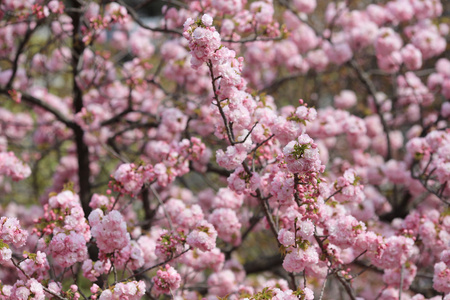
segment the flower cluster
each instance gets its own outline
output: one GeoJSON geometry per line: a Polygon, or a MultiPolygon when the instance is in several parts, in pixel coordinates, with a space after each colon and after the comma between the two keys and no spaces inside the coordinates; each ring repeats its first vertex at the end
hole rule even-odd
{"type": "Polygon", "coordinates": [[[168,294],[174,291],[180,287],[181,281],[181,277],[178,273],[174,268],[167,264],[164,268],[158,270],[156,276],[151,280],[154,282],[155,286],[154,286],[157,294],[168,294]]]}
{"type": "Polygon", "coordinates": [[[217,232],[211,224],[204,220],[198,222],[193,231],[189,233],[185,241],[192,247],[198,248],[202,251],[209,251],[215,248],[216,244],[217,232]]]}
{"type": "Polygon", "coordinates": [[[17,218],[0,217],[0,239],[4,242],[2,243],[10,244],[16,247],[20,247],[24,246],[27,240],[28,235],[27,231],[22,229],[17,218]]]}
{"type": "Polygon", "coordinates": [[[71,230],[69,234],[61,233],[54,235],[49,245],[49,249],[52,256],[56,263],[58,263],[61,267],[65,268],[71,266],[77,262],[83,262],[87,257],[87,252],[86,241],[82,235],[71,230]]]}
{"type": "Polygon", "coordinates": [[[129,281],[131,282],[122,283],[122,282],[118,283],[109,289],[102,291],[98,299],[103,300],[122,299],[137,300],[141,299],[144,295],[146,290],[146,284],[142,281],[129,281]]]}
{"type": "Polygon", "coordinates": [[[13,152],[0,152],[0,175],[4,175],[10,177],[15,181],[22,180],[30,176],[31,170],[28,165],[27,165],[22,162],[15,156],[13,152]]]}
{"type": "Polygon", "coordinates": [[[100,251],[106,254],[121,250],[127,246],[130,242],[130,236],[127,230],[127,226],[121,213],[116,210],[111,211],[105,216],[101,210],[95,209],[89,216],[89,223],[91,227],[91,234],[96,240],[97,245],[100,251]]]}
{"type": "Polygon", "coordinates": [[[137,299],[150,298],[255,300],[259,299],[312,300],[314,296],[326,299],[401,299],[420,300],[440,298],[450,300],[450,129],[450,64],[446,37],[450,31],[443,14],[445,5],[439,0],[389,0],[376,3],[349,5],[348,1],[331,2],[320,8],[316,0],[275,1],[271,0],[181,0],[163,7],[161,20],[140,21],[142,7],[103,1],[79,1],[66,8],[62,0],[2,0],[0,4],[0,90],[2,105],[0,109],[0,265],[0,299],[137,299]]]}

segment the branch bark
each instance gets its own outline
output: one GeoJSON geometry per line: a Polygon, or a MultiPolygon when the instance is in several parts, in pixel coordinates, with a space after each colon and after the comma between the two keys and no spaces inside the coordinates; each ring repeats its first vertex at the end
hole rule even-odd
{"type": "MultiPolygon", "coordinates": [[[[57,120],[63,123],[68,127],[72,129],[74,129],[76,125],[74,122],[70,120],[59,111],[58,110],[42,100],[28,94],[17,91],[17,92],[21,93],[21,99],[25,102],[29,104],[34,105],[45,110],[46,111],[54,115],[57,120]]],[[[6,89],[1,89],[0,87],[0,94],[8,95],[9,96],[8,90],[6,89]]]]}
{"type": "MultiPolygon", "coordinates": [[[[72,67],[73,101],[73,112],[75,114],[81,111],[83,107],[83,92],[76,82],[76,80],[78,73],[78,67],[82,54],[85,49],[85,45],[82,40],[80,29],[82,16],[81,11],[81,3],[76,0],[71,1],[73,9],[69,14],[72,20],[73,27],[72,38],[72,56],[71,63],[72,67]]],[[[90,175],[90,168],[89,151],[88,147],[84,142],[84,130],[78,125],[76,123],[73,129],[75,135],[75,139],[77,152],[78,168],[79,190],[79,195],[85,216],[88,216],[91,210],[89,203],[91,195],[90,175]]]]}

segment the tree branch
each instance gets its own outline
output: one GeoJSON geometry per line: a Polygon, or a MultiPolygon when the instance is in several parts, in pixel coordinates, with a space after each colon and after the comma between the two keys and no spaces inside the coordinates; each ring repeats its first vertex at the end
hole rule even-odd
{"type": "Polygon", "coordinates": [[[386,161],[390,160],[392,156],[391,145],[388,126],[386,121],[381,110],[380,104],[378,103],[377,94],[377,90],[375,86],[371,80],[369,76],[360,66],[353,57],[348,63],[356,72],[359,78],[369,92],[372,96],[374,100],[374,104],[378,115],[382,124],[383,129],[386,135],[387,149],[386,161]]]}
{"type": "Polygon", "coordinates": [[[148,26],[141,21],[136,11],[131,7],[127,5],[124,1],[120,0],[116,0],[120,5],[124,6],[127,10],[127,11],[136,23],[141,27],[145,29],[150,30],[156,32],[172,33],[175,34],[182,36],[182,32],[181,32],[177,30],[161,28],[153,28],[148,26]]]}
{"type": "MultiPolygon", "coordinates": [[[[58,110],[42,100],[28,94],[17,91],[20,92],[22,96],[21,97],[23,101],[41,108],[50,113],[54,115],[57,120],[63,123],[68,127],[72,129],[74,129],[76,125],[75,123],[67,118],[59,111],[58,110]]],[[[8,95],[10,98],[10,96],[7,89],[1,89],[0,87],[0,94],[8,95]]]]}

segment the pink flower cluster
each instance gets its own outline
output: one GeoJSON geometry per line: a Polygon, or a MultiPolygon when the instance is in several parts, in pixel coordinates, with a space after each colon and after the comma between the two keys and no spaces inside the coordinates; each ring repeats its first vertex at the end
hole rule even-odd
{"type": "Polygon", "coordinates": [[[28,258],[20,262],[19,266],[24,272],[27,276],[22,273],[18,273],[21,280],[26,280],[28,276],[37,279],[39,282],[48,278],[48,273],[50,266],[45,253],[38,250],[36,254],[28,254],[28,258]]]}
{"type": "Polygon", "coordinates": [[[97,278],[103,274],[107,274],[111,267],[111,263],[110,260],[102,261],[96,261],[95,264],[92,260],[88,259],[84,261],[82,265],[83,275],[85,277],[89,280],[93,282],[97,281],[97,278]]]}
{"type": "MultiPolygon", "coordinates": [[[[450,99],[450,72],[448,71],[450,67],[450,59],[442,58],[437,61],[435,66],[436,68],[436,72],[431,74],[428,78],[427,85],[430,90],[435,91],[440,91],[443,96],[447,99],[450,99]]],[[[441,115],[444,117],[448,117],[450,114],[450,108],[447,108],[445,113],[441,115]]],[[[448,103],[443,103],[443,108],[445,105],[448,107],[448,103]]]]}
{"type": "Polygon", "coordinates": [[[202,251],[209,251],[215,248],[216,244],[217,232],[213,226],[205,220],[201,220],[203,221],[198,222],[193,231],[189,233],[185,241],[192,247],[198,248],[202,251]]]}
{"type": "Polygon", "coordinates": [[[9,296],[11,300],[21,300],[26,299],[41,300],[45,300],[45,295],[42,284],[36,280],[36,279],[32,278],[26,281],[19,280],[14,284],[12,288],[9,292],[7,296],[9,296]]]}
{"type": "Polygon", "coordinates": [[[170,258],[182,252],[183,251],[186,240],[182,227],[179,232],[169,232],[166,230],[162,230],[161,234],[157,240],[157,243],[155,247],[155,255],[159,258],[165,260],[170,258]]]}
{"type": "Polygon", "coordinates": [[[314,246],[310,246],[305,249],[298,247],[290,247],[284,259],[283,263],[283,267],[286,271],[291,272],[301,272],[308,266],[317,264],[319,261],[319,256],[314,246]]]}
{"type": "Polygon", "coordinates": [[[209,215],[208,221],[214,226],[217,231],[218,236],[225,241],[236,245],[240,244],[241,233],[240,232],[241,224],[239,220],[235,211],[229,208],[217,208],[209,215]]]}
{"type": "MultiPolygon", "coordinates": [[[[444,131],[433,131],[423,138],[417,137],[413,138],[406,143],[406,148],[410,156],[418,160],[421,168],[426,173],[430,172],[429,175],[436,179],[440,184],[444,184],[450,180],[450,153],[449,149],[450,145],[450,133],[449,129],[444,131]],[[430,173],[432,169],[433,173],[430,173]],[[429,164],[427,168],[427,164],[429,164]]],[[[449,189],[444,189],[447,194],[449,189]]]]}
{"type": "Polygon", "coordinates": [[[319,156],[319,151],[317,146],[312,139],[306,134],[301,134],[296,141],[291,141],[283,148],[283,152],[289,171],[293,173],[297,173],[302,175],[306,173],[317,172],[317,173],[323,171],[324,167],[321,163],[319,156]]]}
{"type": "Polygon", "coordinates": [[[158,270],[156,276],[154,276],[152,280],[154,283],[155,291],[157,295],[162,294],[167,294],[171,293],[180,287],[181,281],[181,277],[179,273],[172,267],[170,265],[166,264],[164,268],[158,270]]]}
{"type": "Polygon", "coordinates": [[[401,267],[414,253],[414,240],[410,238],[402,236],[394,236],[387,238],[384,242],[386,246],[379,257],[372,259],[372,263],[376,266],[385,269],[389,269],[401,267]]]}
{"type": "Polygon", "coordinates": [[[189,46],[191,50],[192,57],[191,60],[192,67],[197,69],[204,63],[211,59],[214,53],[221,45],[221,40],[220,35],[215,29],[212,25],[213,20],[210,15],[204,14],[201,20],[196,23],[189,17],[184,24],[184,37],[189,40],[189,46]],[[197,27],[193,27],[194,23],[197,27]]]}
{"type": "Polygon", "coordinates": [[[248,150],[249,150],[251,145],[251,141],[249,139],[247,143],[239,144],[235,146],[228,146],[226,152],[220,149],[216,152],[217,163],[228,170],[233,170],[237,168],[247,157],[248,150]]]}
{"type": "Polygon", "coordinates": [[[450,293],[450,258],[449,260],[450,255],[450,251],[446,249],[441,255],[441,260],[443,260],[439,262],[434,265],[433,288],[440,292],[445,293],[450,293]]]}
{"type": "Polygon", "coordinates": [[[82,235],[87,243],[90,239],[91,235],[89,226],[85,221],[85,217],[83,209],[82,209],[80,200],[78,195],[68,189],[50,197],[47,205],[44,205],[44,217],[39,219],[36,223],[37,223],[36,227],[41,227],[45,226],[43,232],[45,234],[73,231],[82,235]],[[60,221],[63,221],[61,225],[60,221]]]}
{"type": "Polygon", "coordinates": [[[204,251],[194,248],[193,250],[188,252],[179,259],[188,266],[192,268],[196,271],[202,271],[206,269],[211,269],[216,272],[220,271],[224,267],[225,255],[221,252],[219,248],[214,248],[209,251],[204,251]]]}
{"type": "Polygon", "coordinates": [[[348,201],[352,201],[356,203],[360,203],[364,200],[365,196],[363,192],[364,186],[359,183],[359,178],[356,174],[356,171],[352,169],[347,169],[342,176],[338,178],[335,185],[335,189],[340,191],[334,197],[337,201],[341,202],[348,201]]]}
{"type": "Polygon", "coordinates": [[[22,229],[17,218],[0,217],[0,240],[3,240],[3,244],[4,243],[12,245],[16,247],[20,247],[24,246],[27,240],[28,235],[27,231],[22,229]]]}
{"type": "Polygon", "coordinates": [[[364,223],[355,219],[353,216],[347,215],[349,216],[343,216],[338,219],[330,220],[328,228],[329,234],[329,241],[335,245],[340,247],[344,249],[353,246],[355,243],[358,235],[366,230],[366,227],[364,223]]]}
{"type": "Polygon", "coordinates": [[[146,291],[146,286],[143,280],[139,281],[121,282],[110,288],[103,291],[100,295],[99,300],[127,299],[130,300],[137,300],[141,299],[144,295],[146,291]]]}
{"type": "Polygon", "coordinates": [[[30,176],[31,170],[28,165],[27,165],[22,162],[15,156],[13,152],[0,152],[0,175],[4,175],[10,177],[15,181],[22,180],[30,176]]]}
{"type": "Polygon", "coordinates": [[[127,194],[136,194],[140,190],[144,183],[152,181],[154,177],[154,171],[151,165],[143,166],[137,166],[131,163],[132,164],[122,164],[115,172],[113,176],[112,176],[114,180],[110,184],[116,192],[117,191],[127,194]]]}
{"type": "Polygon", "coordinates": [[[122,250],[124,248],[130,243],[130,236],[127,230],[127,226],[120,211],[114,210],[105,215],[103,213],[100,209],[95,209],[89,216],[89,223],[91,226],[91,234],[96,240],[97,245],[101,252],[107,254],[122,250]]]}
{"type": "Polygon", "coordinates": [[[450,194],[450,102],[450,61],[445,56],[449,26],[442,21],[443,6],[440,0],[390,0],[357,9],[346,1],[330,2],[325,9],[324,24],[317,23],[317,0],[293,0],[280,4],[272,0],[190,0],[163,7],[161,24],[139,22],[131,7],[113,3],[81,1],[78,9],[65,8],[63,1],[5,0],[0,5],[0,94],[10,98],[11,111],[0,107],[0,193],[6,191],[8,201],[21,194],[21,186],[14,182],[29,176],[31,170],[16,157],[20,157],[40,171],[53,156],[59,159],[51,180],[49,199],[42,197],[43,210],[12,203],[0,206],[0,280],[0,299],[81,298],[81,288],[75,282],[90,283],[90,299],[140,299],[152,291],[155,298],[194,299],[256,299],[311,300],[323,285],[320,298],[341,299],[333,284],[342,284],[351,299],[398,299],[425,300],[417,291],[426,286],[426,294],[450,300],[450,218],[447,205],[450,194]],[[276,271],[256,274],[247,258],[264,259],[261,249],[247,256],[247,245],[258,247],[262,241],[276,242],[277,238],[284,260],[276,263],[292,276],[292,282],[282,279],[276,271]],[[296,106],[288,104],[293,80],[302,77],[310,106],[301,99],[296,106]],[[103,196],[103,174],[112,164],[107,152],[139,163],[119,163],[103,196]],[[32,43],[43,28],[50,34],[47,51],[35,52],[32,43]],[[35,152],[16,146],[18,142],[33,139],[35,152]],[[345,85],[326,85],[327,79],[342,75],[345,85]],[[75,85],[71,90],[57,85],[72,75],[75,85]],[[16,113],[24,103],[31,105],[34,113],[16,113]],[[355,277],[360,265],[373,266],[355,277]],[[22,261],[17,247],[28,246],[22,261]],[[8,152],[9,148],[21,150],[21,157],[8,152]],[[32,237],[19,224],[28,229],[35,221],[32,237]],[[72,43],[80,33],[83,44],[72,43]],[[302,288],[291,290],[300,278],[302,288]],[[79,61],[76,68],[67,62],[79,61]],[[337,277],[331,286],[329,276],[337,277]]]}
{"type": "Polygon", "coordinates": [[[83,262],[87,257],[87,249],[86,242],[83,235],[82,235],[71,230],[69,234],[63,233],[59,233],[54,235],[49,245],[49,250],[55,262],[59,264],[63,268],[69,267],[78,262],[83,262]]]}
{"type": "MultiPolygon", "coordinates": [[[[171,198],[164,205],[166,211],[172,220],[178,225],[182,228],[190,229],[194,228],[199,221],[203,220],[204,216],[202,209],[198,204],[194,204],[191,206],[187,206],[182,200],[171,198]]],[[[163,213],[160,214],[163,215],[163,213]]]]}
{"type": "MultiPolygon", "coordinates": [[[[238,166],[235,170],[227,179],[230,189],[238,194],[242,194],[243,193],[248,194],[256,190],[260,185],[260,175],[256,172],[252,172],[252,174],[248,175],[242,166],[238,166]]],[[[236,200],[240,198],[235,196],[236,200]]]]}

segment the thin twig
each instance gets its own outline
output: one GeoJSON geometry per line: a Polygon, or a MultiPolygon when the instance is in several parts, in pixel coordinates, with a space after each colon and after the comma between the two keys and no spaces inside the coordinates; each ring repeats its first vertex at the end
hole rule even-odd
{"type": "MultiPolygon", "coordinates": [[[[56,297],[61,300],[70,300],[57,294],[45,287],[41,284],[42,287],[44,291],[56,297]]],[[[31,279],[29,275],[25,273],[25,272],[11,257],[11,260],[14,266],[24,274],[29,280],[31,279]]]]}
{"type": "Polygon", "coordinates": [[[356,58],[352,58],[348,63],[356,72],[358,76],[361,81],[365,86],[373,98],[374,105],[377,113],[380,119],[384,132],[386,136],[387,148],[386,160],[390,160],[392,156],[391,147],[391,142],[389,134],[389,129],[387,123],[381,110],[381,106],[378,102],[377,92],[376,88],[374,84],[371,80],[368,74],[363,70],[355,59],[356,58]]]}
{"type": "Polygon", "coordinates": [[[172,221],[170,216],[165,208],[164,204],[158,193],[152,184],[151,186],[150,184],[150,188],[155,197],[158,201],[162,208],[166,218],[169,224],[169,226],[172,232],[174,231],[174,229],[172,221]]]}
{"type": "Polygon", "coordinates": [[[131,275],[120,282],[124,282],[129,280],[135,277],[136,276],[141,275],[151,270],[161,266],[171,261],[172,260],[177,258],[188,252],[192,248],[189,248],[183,251],[179,254],[168,259],[162,262],[147,268],[142,270],[137,273],[135,273],[132,275],[131,275]]]}
{"type": "Polygon", "coordinates": [[[404,271],[405,266],[406,265],[402,264],[400,276],[400,280],[399,295],[399,300],[401,300],[402,296],[403,285],[404,271]]]}
{"type": "Polygon", "coordinates": [[[320,294],[319,300],[322,300],[323,298],[326,285],[328,277],[328,273],[323,283],[320,294]]]}

